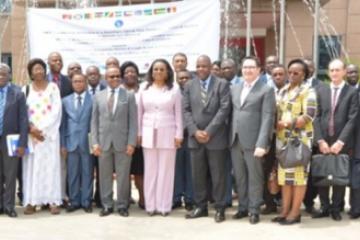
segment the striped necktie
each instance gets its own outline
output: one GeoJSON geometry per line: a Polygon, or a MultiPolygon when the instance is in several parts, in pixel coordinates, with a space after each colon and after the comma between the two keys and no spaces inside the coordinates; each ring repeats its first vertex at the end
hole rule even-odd
{"type": "Polygon", "coordinates": [[[206,104],[207,100],[207,96],[206,81],[204,80],[202,80],[200,81],[201,85],[201,100],[204,105],[206,104]]]}

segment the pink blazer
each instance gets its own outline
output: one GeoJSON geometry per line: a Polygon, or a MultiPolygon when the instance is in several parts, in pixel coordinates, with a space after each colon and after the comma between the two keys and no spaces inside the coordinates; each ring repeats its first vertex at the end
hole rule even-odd
{"type": "Polygon", "coordinates": [[[138,135],[142,137],[142,146],[146,148],[154,148],[175,149],[175,138],[183,139],[183,133],[182,110],[181,100],[182,96],[179,88],[176,86],[169,90],[165,88],[161,90],[151,86],[147,89],[141,89],[139,93],[138,106],[138,124],[139,128],[138,135]]]}

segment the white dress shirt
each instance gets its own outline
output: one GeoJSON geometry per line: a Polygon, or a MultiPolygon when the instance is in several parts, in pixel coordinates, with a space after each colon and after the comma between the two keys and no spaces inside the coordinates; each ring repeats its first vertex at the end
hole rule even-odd
{"type": "Polygon", "coordinates": [[[79,105],[78,107],[78,98],[80,95],[81,99],[81,105],[85,104],[84,103],[85,96],[86,92],[84,91],[83,93],[79,94],[75,93],[74,96],[74,103],[75,109],[78,109],[79,105]]]}
{"type": "MultiPolygon", "coordinates": [[[[119,92],[120,86],[114,89],[115,90],[114,95],[114,102],[112,112],[113,115],[115,112],[115,111],[117,104],[119,92]]],[[[112,93],[112,91],[113,89],[109,87],[107,87],[107,99],[108,101],[110,97],[112,93]]]]}
{"type": "Polygon", "coordinates": [[[241,94],[241,104],[242,106],[244,102],[249,93],[253,87],[259,79],[258,77],[257,79],[250,83],[249,83],[245,81],[244,82],[243,88],[241,94]]]}

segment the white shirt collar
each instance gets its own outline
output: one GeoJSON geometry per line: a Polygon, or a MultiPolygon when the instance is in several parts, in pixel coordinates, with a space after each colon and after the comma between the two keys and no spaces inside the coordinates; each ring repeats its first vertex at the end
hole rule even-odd
{"type": "Polygon", "coordinates": [[[342,89],[345,85],[346,84],[344,80],[343,80],[341,84],[336,86],[335,86],[331,81],[330,86],[333,91],[334,88],[338,88],[339,90],[343,90],[342,89]]]}

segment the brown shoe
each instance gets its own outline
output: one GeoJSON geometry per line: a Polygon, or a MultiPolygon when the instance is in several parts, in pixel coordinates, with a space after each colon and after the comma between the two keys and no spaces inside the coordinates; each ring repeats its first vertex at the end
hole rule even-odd
{"type": "Polygon", "coordinates": [[[24,211],[25,216],[26,215],[30,215],[35,213],[36,209],[36,207],[31,205],[27,205],[24,211]]]}
{"type": "Polygon", "coordinates": [[[53,216],[54,215],[60,214],[60,208],[59,207],[55,205],[51,205],[50,208],[50,212],[53,216]]]}

